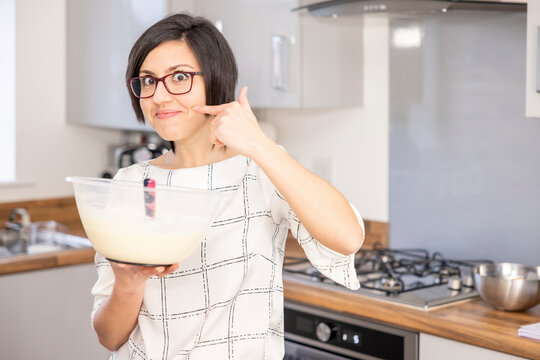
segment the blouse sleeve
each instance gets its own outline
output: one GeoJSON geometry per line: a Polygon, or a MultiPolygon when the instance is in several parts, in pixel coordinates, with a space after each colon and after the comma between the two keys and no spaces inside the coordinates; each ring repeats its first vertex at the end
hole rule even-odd
{"type": "MultiPolygon", "coordinates": [[[[265,190],[265,196],[270,205],[272,217],[276,223],[285,223],[299,243],[303,249],[308,259],[316,269],[329,279],[350,289],[357,290],[360,286],[354,265],[354,254],[344,255],[336,252],[328,248],[322,244],[311,235],[300,221],[287,202],[284,198],[274,186],[261,169],[261,175],[265,190]]],[[[358,211],[354,205],[350,204],[356,215],[364,232],[364,226],[363,221],[358,211]]]]}
{"type": "Polygon", "coordinates": [[[115,279],[114,274],[110,265],[109,261],[100,254],[96,252],[95,259],[95,265],[98,277],[98,278],[91,291],[91,293],[94,297],[94,301],[92,310],[91,315],[91,324],[93,325],[94,316],[97,310],[104,301],[111,295],[113,288],[115,279]]]}

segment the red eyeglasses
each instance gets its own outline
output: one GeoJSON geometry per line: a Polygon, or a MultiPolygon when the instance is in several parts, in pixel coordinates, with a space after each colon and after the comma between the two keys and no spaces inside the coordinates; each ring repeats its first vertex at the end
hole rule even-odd
{"type": "Polygon", "coordinates": [[[131,90],[134,96],[140,99],[150,98],[154,95],[159,82],[163,82],[165,88],[170,94],[177,95],[185,94],[191,91],[193,83],[194,76],[204,74],[201,72],[190,72],[178,71],[159,78],[151,76],[135,77],[128,80],[131,90]]]}

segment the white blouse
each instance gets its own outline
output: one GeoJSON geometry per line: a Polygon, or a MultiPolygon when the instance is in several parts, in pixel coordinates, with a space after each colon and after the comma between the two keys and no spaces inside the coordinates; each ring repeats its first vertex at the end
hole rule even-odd
{"type": "MultiPolygon", "coordinates": [[[[284,355],[282,266],[288,228],[298,240],[309,260],[325,276],[350,289],[358,289],[359,285],[354,267],[354,255],[343,256],[325,247],[309,234],[263,171],[251,159],[239,155],[219,162],[199,167],[170,170],[160,168],[144,162],[119,170],[115,179],[142,181],[146,178],[154,178],[157,183],[211,190],[234,192],[233,200],[216,218],[206,236],[192,255],[179,265],[179,269],[163,278],[154,276],[147,280],[143,301],[138,318],[138,323],[127,341],[110,359],[129,359],[168,360],[249,359],[282,360],[284,355]]],[[[114,282],[114,275],[108,261],[101,254],[96,254],[95,261],[98,279],[91,291],[95,298],[91,318],[103,301],[111,294],[114,282]]],[[[361,218],[357,213],[359,221],[363,225],[361,218]]]]}

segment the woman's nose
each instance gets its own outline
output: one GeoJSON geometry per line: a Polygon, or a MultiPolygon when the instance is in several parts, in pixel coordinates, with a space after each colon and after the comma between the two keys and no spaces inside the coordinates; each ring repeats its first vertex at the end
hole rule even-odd
{"type": "Polygon", "coordinates": [[[172,97],[171,96],[171,95],[167,90],[163,82],[164,81],[159,81],[156,86],[156,89],[154,94],[153,97],[154,102],[158,103],[170,101],[172,97]]]}

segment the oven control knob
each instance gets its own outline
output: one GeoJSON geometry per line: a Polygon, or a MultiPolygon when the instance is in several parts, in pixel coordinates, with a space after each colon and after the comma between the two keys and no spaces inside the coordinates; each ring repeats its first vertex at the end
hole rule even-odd
{"type": "Polygon", "coordinates": [[[328,342],[331,338],[333,334],[333,330],[330,324],[323,322],[321,322],[317,325],[316,330],[316,335],[319,340],[323,342],[328,342]]]}

